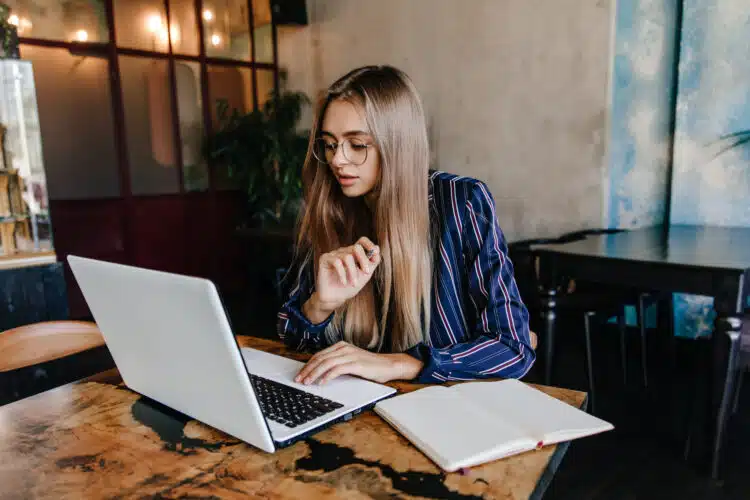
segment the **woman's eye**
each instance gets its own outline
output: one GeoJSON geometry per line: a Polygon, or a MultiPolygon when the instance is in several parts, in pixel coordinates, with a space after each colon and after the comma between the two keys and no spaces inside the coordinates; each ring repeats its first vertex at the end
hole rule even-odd
{"type": "Polygon", "coordinates": [[[335,143],[327,143],[326,142],[325,147],[327,150],[336,150],[337,148],[337,144],[335,143]]]}
{"type": "Polygon", "coordinates": [[[352,142],[351,144],[353,149],[356,150],[360,150],[365,149],[367,148],[367,144],[361,143],[356,143],[352,142]]]}

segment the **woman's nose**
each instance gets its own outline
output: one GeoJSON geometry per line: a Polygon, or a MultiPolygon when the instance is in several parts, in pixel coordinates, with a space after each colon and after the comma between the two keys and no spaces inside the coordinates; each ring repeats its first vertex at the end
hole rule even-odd
{"type": "Polygon", "coordinates": [[[344,143],[339,143],[335,151],[334,155],[330,163],[335,166],[347,164],[350,162],[343,153],[344,149],[344,143]]]}

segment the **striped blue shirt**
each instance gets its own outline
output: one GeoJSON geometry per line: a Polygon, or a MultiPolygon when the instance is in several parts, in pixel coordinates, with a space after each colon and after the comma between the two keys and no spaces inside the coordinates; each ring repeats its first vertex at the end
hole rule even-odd
{"type": "MultiPolygon", "coordinates": [[[[441,172],[431,172],[429,179],[429,204],[431,225],[437,233],[434,257],[433,288],[431,303],[431,321],[428,339],[405,352],[425,362],[416,381],[428,383],[496,377],[519,378],[525,375],[535,361],[535,353],[530,344],[528,311],[522,301],[513,274],[513,267],[507,255],[507,245],[497,219],[494,200],[485,183],[478,180],[441,172]]],[[[278,314],[278,333],[288,346],[298,349],[320,349],[328,346],[324,331],[331,317],[319,324],[312,324],[301,312],[301,307],[314,290],[309,272],[303,272],[278,314]]]]}

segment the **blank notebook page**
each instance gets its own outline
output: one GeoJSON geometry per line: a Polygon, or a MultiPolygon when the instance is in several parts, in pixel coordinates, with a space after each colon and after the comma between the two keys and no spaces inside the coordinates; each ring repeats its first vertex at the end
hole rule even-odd
{"type": "Polygon", "coordinates": [[[514,449],[534,441],[519,428],[491,414],[484,408],[458,396],[453,389],[440,386],[433,386],[379,402],[375,410],[389,421],[441,466],[445,466],[483,454],[499,445],[504,445],[503,448],[514,449]]]}
{"type": "Polygon", "coordinates": [[[572,436],[601,432],[614,428],[610,424],[521,382],[513,379],[496,382],[477,382],[458,385],[452,388],[468,398],[501,417],[504,421],[522,428],[529,434],[539,440],[554,441],[572,439],[572,436]]]}

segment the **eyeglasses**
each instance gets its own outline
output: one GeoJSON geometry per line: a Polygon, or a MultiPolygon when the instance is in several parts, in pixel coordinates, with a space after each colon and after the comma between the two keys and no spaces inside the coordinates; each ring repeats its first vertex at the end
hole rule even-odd
{"type": "Polygon", "coordinates": [[[345,159],[350,163],[357,166],[361,165],[367,160],[368,149],[374,145],[369,144],[359,139],[354,138],[350,139],[345,139],[339,144],[328,139],[320,137],[314,141],[313,154],[318,161],[327,164],[331,164],[337,152],[340,144],[345,159]]]}

